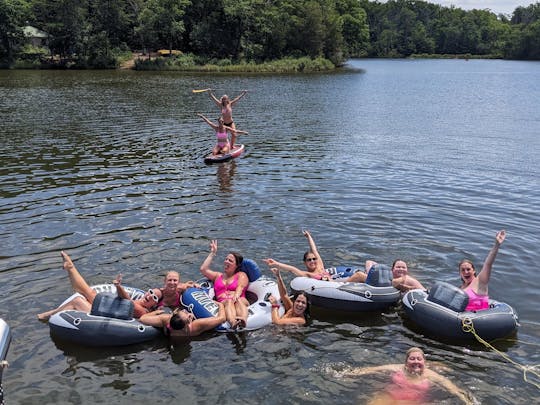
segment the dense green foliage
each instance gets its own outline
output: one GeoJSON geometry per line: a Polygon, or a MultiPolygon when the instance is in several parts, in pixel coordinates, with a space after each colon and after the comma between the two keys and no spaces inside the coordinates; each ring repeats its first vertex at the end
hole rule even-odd
{"type": "Polygon", "coordinates": [[[480,55],[513,59],[540,59],[540,3],[524,7],[516,8],[511,19],[504,15],[496,15],[488,10],[476,10],[466,11],[453,7],[448,8],[422,1],[406,0],[393,0],[383,3],[360,0],[361,6],[367,11],[370,30],[370,43],[368,54],[374,57],[407,57],[415,54],[480,55]]]}
{"type": "Polygon", "coordinates": [[[49,64],[54,66],[104,68],[116,67],[126,51],[136,50],[148,52],[160,49],[180,49],[186,55],[174,61],[138,63],[140,68],[188,68],[188,62],[207,66],[250,65],[260,64],[270,66],[268,62],[283,59],[292,70],[307,66],[303,57],[318,61],[315,66],[327,66],[325,59],[338,66],[348,58],[362,56],[385,57],[405,57],[421,54],[467,54],[509,58],[540,59],[540,3],[517,8],[511,16],[496,15],[488,10],[465,11],[454,7],[444,7],[423,1],[405,0],[391,0],[385,3],[361,0],[0,0],[0,65],[13,67],[16,61],[41,66],[49,64]],[[45,57],[42,47],[30,46],[30,39],[22,35],[25,24],[33,26],[49,34],[46,46],[50,53],[45,57]]]}

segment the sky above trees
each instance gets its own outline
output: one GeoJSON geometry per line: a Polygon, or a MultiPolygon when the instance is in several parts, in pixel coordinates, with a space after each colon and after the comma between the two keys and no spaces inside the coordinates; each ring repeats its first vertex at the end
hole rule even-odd
{"type": "Polygon", "coordinates": [[[520,6],[526,7],[537,2],[533,0],[427,0],[428,2],[440,4],[444,6],[449,6],[454,5],[454,6],[465,10],[478,9],[488,9],[497,14],[501,13],[506,14],[512,14],[515,9],[520,6]]]}

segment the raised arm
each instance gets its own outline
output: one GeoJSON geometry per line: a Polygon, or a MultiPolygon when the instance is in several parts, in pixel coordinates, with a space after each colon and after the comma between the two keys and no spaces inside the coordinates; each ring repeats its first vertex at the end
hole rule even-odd
{"type": "Polygon", "coordinates": [[[232,106],[233,105],[243,97],[247,94],[247,90],[243,90],[240,95],[237,96],[237,97],[230,101],[230,105],[232,106]]]}
{"type": "Polygon", "coordinates": [[[495,241],[494,245],[486,258],[481,271],[480,272],[477,277],[478,281],[477,293],[479,294],[488,295],[488,285],[492,269],[493,264],[497,255],[499,248],[505,239],[506,234],[505,230],[500,230],[496,235],[495,241]]]}
{"type": "Polygon", "coordinates": [[[210,253],[201,265],[200,270],[201,274],[213,282],[219,275],[219,273],[210,269],[210,266],[214,258],[217,253],[218,247],[217,240],[212,240],[210,244],[210,253]]]}
{"type": "Polygon", "coordinates": [[[220,101],[214,94],[211,90],[210,88],[208,91],[208,93],[210,97],[215,103],[218,107],[221,107],[221,103],[220,101]]]}
{"type": "Polygon", "coordinates": [[[305,271],[303,271],[293,266],[279,262],[273,259],[269,258],[265,259],[262,260],[271,267],[277,267],[282,270],[288,271],[298,276],[305,277],[309,277],[309,272],[305,271]]]}
{"type": "Polygon", "coordinates": [[[209,120],[209,119],[202,114],[200,113],[196,114],[204,120],[202,121],[204,121],[214,129],[217,129],[218,127],[218,125],[217,125],[209,120]]]}
{"type": "Polygon", "coordinates": [[[191,325],[191,335],[199,335],[205,332],[215,328],[222,324],[226,319],[225,309],[222,303],[216,302],[219,306],[219,311],[217,316],[213,317],[203,318],[194,320],[191,325]]]}
{"type": "Polygon", "coordinates": [[[228,126],[223,125],[225,129],[235,133],[244,134],[248,134],[248,132],[246,131],[235,129],[228,126]]]}
{"type": "Polygon", "coordinates": [[[324,271],[325,269],[323,261],[317,249],[317,247],[311,234],[308,230],[304,230],[303,233],[304,235],[308,240],[310,250],[317,258],[317,270],[320,271],[324,271]]]}
{"type": "Polygon", "coordinates": [[[285,285],[278,268],[272,267],[274,268],[271,268],[272,273],[276,276],[276,279],[281,300],[283,303],[285,310],[286,311],[287,311],[292,308],[293,304],[291,299],[289,298],[285,285]]]}
{"type": "Polygon", "coordinates": [[[113,284],[115,285],[117,292],[118,297],[125,299],[130,299],[130,297],[121,284],[122,280],[122,274],[118,274],[115,280],[113,280],[113,284]]]}

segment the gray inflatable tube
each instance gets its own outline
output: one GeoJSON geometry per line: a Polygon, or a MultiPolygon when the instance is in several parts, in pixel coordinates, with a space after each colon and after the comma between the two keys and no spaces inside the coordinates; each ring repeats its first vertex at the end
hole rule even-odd
{"type": "MultiPolygon", "coordinates": [[[[52,337],[58,339],[82,345],[98,347],[105,346],[121,346],[140,343],[153,339],[161,334],[159,329],[143,324],[133,317],[133,303],[129,300],[120,299],[116,295],[116,288],[111,284],[92,286],[98,293],[95,299],[90,313],[72,310],[60,311],[49,318],[49,325],[52,337]]],[[[139,298],[143,295],[144,291],[130,287],[124,287],[133,300],[139,298]]],[[[77,295],[76,293],[63,302],[67,303],[77,295]]]]}
{"type": "Polygon", "coordinates": [[[425,290],[411,290],[402,297],[403,307],[409,319],[421,329],[433,336],[463,340],[476,340],[473,331],[484,340],[491,340],[507,336],[515,332],[519,326],[517,313],[511,306],[505,303],[491,300],[489,309],[477,311],[465,311],[468,301],[468,295],[460,289],[447,283],[440,282],[435,284],[428,294],[425,290]]]}
{"type": "Polygon", "coordinates": [[[385,265],[377,265],[370,269],[366,283],[344,282],[355,270],[343,266],[326,270],[336,278],[328,281],[305,277],[296,277],[291,282],[291,289],[296,292],[303,292],[307,294],[312,305],[332,310],[358,312],[383,310],[398,302],[401,292],[392,286],[391,271],[385,265]],[[336,273],[331,272],[335,269],[341,270],[336,273]]]}

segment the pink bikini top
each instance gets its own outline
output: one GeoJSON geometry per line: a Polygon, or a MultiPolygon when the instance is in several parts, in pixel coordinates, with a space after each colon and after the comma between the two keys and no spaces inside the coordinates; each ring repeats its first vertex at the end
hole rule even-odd
{"type": "Polygon", "coordinates": [[[431,386],[430,382],[427,378],[417,382],[411,381],[407,379],[403,371],[397,371],[392,376],[392,384],[387,390],[391,397],[396,400],[407,401],[421,402],[425,401],[427,395],[431,386]]]}
{"type": "Polygon", "coordinates": [[[489,309],[489,295],[484,295],[478,294],[471,288],[467,288],[463,291],[469,296],[469,302],[464,311],[477,311],[482,310],[489,309]]]}
{"type": "MultiPolygon", "coordinates": [[[[236,290],[238,286],[239,280],[239,274],[234,274],[232,283],[226,284],[223,281],[223,275],[221,274],[215,279],[214,284],[214,291],[218,301],[221,301],[229,298],[233,295],[236,290]]],[[[245,292],[247,287],[242,290],[241,297],[245,297],[245,292]]]]}

